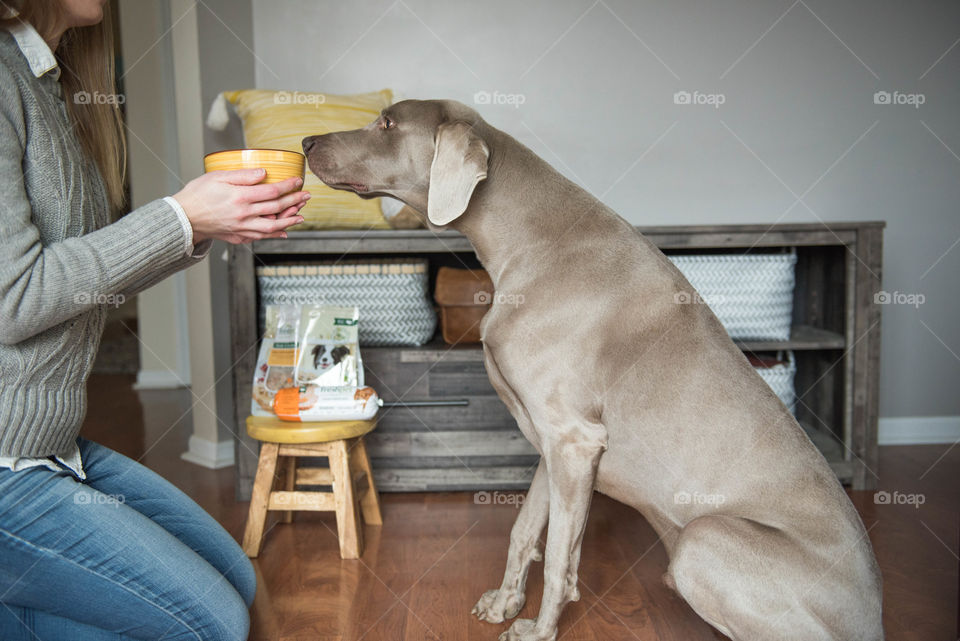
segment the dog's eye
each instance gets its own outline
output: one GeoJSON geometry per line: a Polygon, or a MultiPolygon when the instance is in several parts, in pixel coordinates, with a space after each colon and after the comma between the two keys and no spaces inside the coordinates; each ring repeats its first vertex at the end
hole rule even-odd
{"type": "Polygon", "coordinates": [[[386,130],[394,127],[395,123],[387,116],[382,116],[382,128],[386,130]]]}

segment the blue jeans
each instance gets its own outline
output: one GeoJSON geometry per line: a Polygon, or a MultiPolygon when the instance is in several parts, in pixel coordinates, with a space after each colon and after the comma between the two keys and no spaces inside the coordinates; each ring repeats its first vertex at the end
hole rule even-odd
{"type": "Polygon", "coordinates": [[[232,537],[206,512],[173,485],[145,467],[105,447],[81,438],[78,442],[87,479],[83,483],[68,472],[55,472],[41,466],[15,472],[0,468],[0,638],[4,641],[123,641],[133,639],[165,640],[242,641],[249,636],[249,609],[257,586],[252,565],[232,537]]]}

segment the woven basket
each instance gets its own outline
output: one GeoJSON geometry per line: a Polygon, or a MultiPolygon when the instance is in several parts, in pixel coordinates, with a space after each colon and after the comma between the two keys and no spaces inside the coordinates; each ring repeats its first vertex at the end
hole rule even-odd
{"type": "Polygon", "coordinates": [[[794,381],[796,373],[796,363],[793,351],[789,350],[784,354],[778,353],[777,358],[782,362],[772,366],[762,367],[753,367],[757,372],[771,388],[791,412],[795,414],[796,396],[794,381]]]}
{"type": "Polygon", "coordinates": [[[263,328],[266,305],[318,303],[336,305],[356,305],[360,309],[359,340],[362,346],[407,345],[422,345],[433,337],[436,326],[436,316],[428,294],[428,266],[426,260],[387,259],[381,260],[351,261],[258,267],[256,271],[260,295],[260,323],[263,328]]]}
{"type": "Polygon", "coordinates": [[[796,254],[703,255],[668,256],[703,299],[711,308],[732,338],[741,339],[789,340],[790,336],[795,276],[796,254]]]}

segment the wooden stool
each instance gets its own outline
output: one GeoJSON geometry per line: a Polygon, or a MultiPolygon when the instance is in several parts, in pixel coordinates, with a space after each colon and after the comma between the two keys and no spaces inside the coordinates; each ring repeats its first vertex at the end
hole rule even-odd
{"type": "Polygon", "coordinates": [[[315,422],[288,422],[275,418],[249,416],[247,420],[247,431],[250,436],[262,442],[242,547],[249,558],[257,557],[260,550],[268,511],[283,511],[282,522],[289,523],[295,510],[335,511],[341,559],[359,559],[363,549],[363,537],[356,503],[361,505],[364,522],[371,525],[382,525],[379,502],[363,437],[375,427],[375,420],[315,422]],[[296,468],[296,457],[328,457],[329,467],[296,468]],[[295,491],[296,485],[331,485],[333,492],[309,491],[295,491]],[[284,457],[282,463],[282,490],[273,490],[280,457],[284,457]]]}

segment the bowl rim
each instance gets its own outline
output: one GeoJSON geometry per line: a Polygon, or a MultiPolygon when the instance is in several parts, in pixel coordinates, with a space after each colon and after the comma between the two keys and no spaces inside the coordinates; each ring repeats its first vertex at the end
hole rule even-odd
{"type": "Polygon", "coordinates": [[[279,152],[296,155],[305,160],[305,156],[303,153],[284,149],[268,148],[259,148],[236,148],[220,150],[208,153],[203,156],[205,159],[211,156],[227,152],[250,151],[266,151],[279,152]]]}

